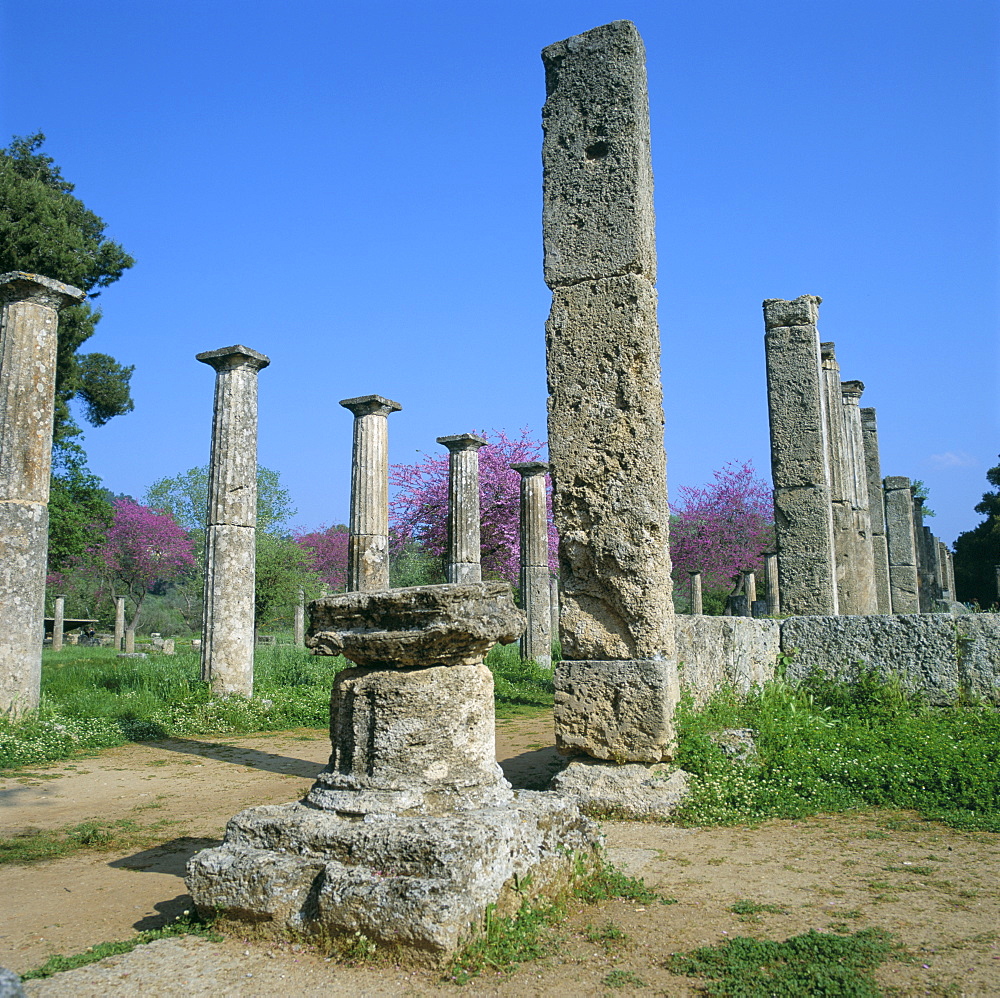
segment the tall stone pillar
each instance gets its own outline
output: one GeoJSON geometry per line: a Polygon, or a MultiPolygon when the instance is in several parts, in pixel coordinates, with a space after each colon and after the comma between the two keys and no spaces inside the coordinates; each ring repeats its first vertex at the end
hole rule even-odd
{"type": "Polygon", "coordinates": [[[550,633],[552,641],[559,641],[559,607],[560,603],[559,590],[559,582],[557,577],[551,575],[550,580],[550,633]]]}
{"type": "Polygon", "coordinates": [[[933,607],[931,572],[931,567],[929,563],[923,520],[923,507],[925,499],[914,494],[914,488],[911,484],[911,499],[913,510],[914,545],[916,556],[920,612],[926,613],[932,611],[933,607]]]}
{"type": "Polygon", "coordinates": [[[765,597],[768,607],[768,615],[775,616],[781,613],[778,579],[778,555],[774,552],[764,552],[765,597]]]}
{"type": "Polygon", "coordinates": [[[403,408],[400,404],[377,395],[370,395],[343,400],[339,403],[354,414],[347,586],[347,591],[375,592],[389,590],[388,509],[388,438],[387,415],[403,408]]]}
{"type": "Polygon", "coordinates": [[[448,547],[446,558],[446,578],[449,583],[481,582],[479,463],[478,450],[489,442],[484,438],[471,434],[437,437],[437,441],[449,450],[448,547]]]}
{"type": "Polygon", "coordinates": [[[57,651],[61,650],[63,645],[63,637],[65,613],[65,596],[60,595],[56,597],[54,605],[53,634],[52,632],[52,650],[57,651]]]}
{"type": "Polygon", "coordinates": [[[39,704],[48,531],[48,508],[59,309],[81,302],[85,296],[79,289],[36,274],[13,272],[0,275],[0,715],[17,716],[35,709],[39,704]]]}
{"type": "Polygon", "coordinates": [[[834,538],[830,487],[826,403],[817,325],[820,297],[805,295],[791,301],[777,299],[764,301],[766,370],[781,613],[800,615],[837,615],[839,606],[835,573],[834,538]]]}
{"type": "Polygon", "coordinates": [[[942,570],[939,558],[940,551],[937,537],[932,532],[929,526],[924,525],[924,539],[932,604],[931,609],[936,609],[935,603],[942,598],[942,593],[944,588],[942,570]]]}
{"type": "Polygon", "coordinates": [[[743,592],[746,602],[746,607],[745,616],[753,616],[753,605],[757,599],[756,580],[755,573],[746,569],[743,573],[743,592]]]}
{"type": "Polygon", "coordinates": [[[702,580],[702,573],[698,570],[689,572],[691,580],[691,593],[690,597],[691,607],[690,613],[694,615],[703,615],[702,580]]]}
{"type": "Polygon", "coordinates": [[[561,751],[623,761],[655,762],[670,756],[677,693],[659,338],[656,310],[656,253],[646,74],[643,43],[633,23],[618,20],[545,48],[547,100],[543,112],[543,235],[546,281],[552,292],[552,306],[546,327],[549,445],[562,582],[560,629],[564,659],[556,677],[556,741],[561,751]],[[605,717],[596,715],[589,704],[602,702],[605,717]]]}
{"type": "Polygon", "coordinates": [[[114,645],[116,652],[120,652],[124,651],[125,630],[125,596],[119,596],[115,598],[116,611],[114,637],[114,645]]]}
{"type": "Polygon", "coordinates": [[[258,373],[271,362],[266,356],[241,344],[198,354],[196,359],[211,366],[216,372],[209,483],[205,565],[204,628],[201,649],[202,680],[210,682],[215,695],[240,694],[250,698],[253,690],[255,559],[257,480],[257,407],[258,373]]]}
{"type": "Polygon", "coordinates": [[[886,537],[884,499],[879,451],[876,410],[872,408],[860,408],[863,437],[863,444],[868,500],[869,519],[871,531],[873,566],[878,614],[892,614],[892,608],[889,583],[888,551],[886,537]]]}
{"type": "Polygon", "coordinates": [[[859,404],[865,385],[859,380],[841,382],[841,408],[844,436],[844,474],[851,514],[852,585],[859,614],[872,615],[879,613],[874,561],[862,421],[859,404]]]}
{"type": "Polygon", "coordinates": [[[886,477],[884,481],[884,498],[891,606],[893,614],[914,614],[920,612],[918,574],[917,570],[912,496],[909,479],[904,477],[886,477]]]}
{"type": "Polygon", "coordinates": [[[510,466],[521,475],[520,490],[520,584],[523,609],[527,617],[527,627],[520,640],[521,658],[531,660],[547,668],[551,666],[551,640],[550,580],[545,476],[550,466],[542,462],[526,462],[510,466]]]}

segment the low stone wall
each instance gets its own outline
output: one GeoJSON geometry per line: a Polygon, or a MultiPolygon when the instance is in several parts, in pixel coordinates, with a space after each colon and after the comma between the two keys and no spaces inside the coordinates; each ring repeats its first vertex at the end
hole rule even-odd
{"type": "Polygon", "coordinates": [[[1000,615],[913,614],[884,616],[794,617],[781,621],[781,651],[792,655],[786,674],[789,679],[801,678],[817,665],[829,674],[851,678],[863,667],[872,667],[884,675],[897,675],[908,688],[920,690],[934,704],[949,704],[961,697],[1000,703],[1000,615]]]}
{"type": "Polygon", "coordinates": [[[745,617],[678,615],[675,619],[675,634],[680,686],[693,694],[696,703],[703,704],[721,686],[730,684],[742,691],[773,678],[776,660],[780,650],[780,621],[745,617]]]}
{"type": "Polygon", "coordinates": [[[870,667],[885,675],[897,675],[908,688],[920,690],[932,704],[950,704],[962,697],[1000,703],[1000,615],[956,615],[930,614],[862,616],[804,616],[775,620],[750,618],[678,615],[674,618],[680,687],[692,693],[696,703],[702,704],[721,686],[729,684],[742,691],[773,678],[779,652],[790,657],[785,676],[792,680],[804,677],[815,666],[848,679],[857,675],[859,668],[870,667]]]}

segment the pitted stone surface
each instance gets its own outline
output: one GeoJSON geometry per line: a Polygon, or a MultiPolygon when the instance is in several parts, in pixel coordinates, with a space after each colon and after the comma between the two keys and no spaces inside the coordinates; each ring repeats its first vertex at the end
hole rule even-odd
{"type": "Polygon", "coordinates": [[[260,932],[291,933],[322,946],[362,933],[383,950],[434,963],[442,961],[479,927],[488,905],[497,904],[501,915],[516,905],[511,896],[514,885],[529,878],[534,891],[569,880],[575,854],[592,854],[599,837],[572,800],[522,790],[509,805],[437,816],[377,814],[358,821],[299,804],[257,807],[240,813],[230,820],[223,845],[197,853],[188,864],[187,886],[199,911],[253,921],[260,932]]]}
{"type": "Polygon", "coordinates": [[[653,193],[644,44],[630,21],[616,21],[544,48],[547,99],[543,112],[544,231],[545,279],[551,288],[636,272],[655,282],[656,272],[653,193]]]}
{"type": "Polygon", "coordinates": [[[333,750],[328,768],[321,773],[307,798],[313,806],[346,814],[411,810],[431,813],[510,800],[510,787],[495,759],[494,686],[491,671],[481,664],[409,669],[359,668],[342,671],[335,679],[331,701],[330,726],[333,750]]]}
{"type": "Polygon", "coordinates": [[[672,758],[674,736],[673,709],[678,697],[676,665],[670,660],[567,661],[556,666],[554,718],[557,750],[566,755],[587,754],[594,758],[619,762],[659,762],[672,758]]]}
{"type": "Polygon", "coordinates": [[[779,587],[782,612],[832,615],[838,612],[835,572],[826,408],[817,325],[820,297],[804,295],[792,301],[766,300],[764,306],[767,385],[776,534],[779,559],[779,587]]]}
{"type": "Polygon", "coordinates": [[[1000,621],[993,615],[912,614],[887,616],[795,617],[782,621],[782,648],[787,652],[797,648],[785,675],[791,680],[806,676],[812,666],[818,666],[827,674],[851,677],[859,667],[872,667],[885,676],[897,676],[907,688],[920,690],[932,704],[951,704],[961,697],[1000,702],[1000,621]]]}
{"type": "Polygon", "coordinates": [[[618,765],[593,759],[574,759],[552,778],[549,788],[552,792],[575,799],[586,813],[636,818],[667,817],[682,803],[687,790],[687,774],[683,771],[662,763],[650,765],[632,764],[618,765]]]}
{"type": "Polygon", "coordinates": [[[543,462],[527,462],[511,465],[521,475],[520,490],[520,586],[522,605],[526,612],[527,624],[520,645],[522,659],[534,661],[547,668],[551,665],[551,622],[548,532],[545,476],[550,466],[543,462]]]}
{"type": "Polygon", "coordinates": [[[350,593],[322,598],[310,604],[310,625],[305,644],[319,654],[343,655],[359,666],[426,667],[440,665],[470,665],[480,663],[494,643],[512,643],[526,626],[524,616],[514,603],[510,585],[504,581],[402,588],[384,592],[350,593]]]}
{"type": "Polygon", "coordinates": [[[446,558],[446,575],[448,583],[470,583],[482,581],[481,556],[479,461],[478,450],[489,442],[483,437],[468,433],[438,437],[437,442],[447,447],[449,454],[448,519],[448,546],[446,558]]]}
{"type": "Polygon", "coordinates": [[[761,684],[773,678],[775,662],[781,649],[781,621],[735,617],[679,615],[674,617],[679,680],[681,689],[692,694],[697,704],[704,704],[714,692],[728,684],[745,693],[753,684],[761,684]]]}
{"type": "Polygon", "coordinates": [[[553,511],[560,538],[562,585],[560,629],[564,657],[575,659],[634,659],[672,656],[672,592],[659,345],[655,290],[645,277],[630,275],[556,289],[546,330],[549,397],[549,447],[554,488],[553,511]]]}

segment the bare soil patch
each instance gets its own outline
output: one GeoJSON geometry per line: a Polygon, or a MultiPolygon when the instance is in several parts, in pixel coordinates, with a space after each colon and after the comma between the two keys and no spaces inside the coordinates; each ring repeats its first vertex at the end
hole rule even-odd
{"type": "MultiPolygon", "coordinates": [[[[642,994],[697,995],[698,983],[668,973],[661,965],[669,954],[743,935],[782,939],[811,930],[844,932],[879,926],[898,935],[912,959],[887,963],[875,975],[895,995],[1000,995],[1000,835],[960,832],[898,812],[870,812],[771,822],[752,828],[686,829],[664,824],[604,822],[610,859],[678,902],[669,906],[616,902],[573,907],[552,953],[506,977],[482,978],[460,989],[432,972],[396,967],[346,967],[296,945],[262,945],[233,938],[219,945],[192,938],[163,940],[85,968],[26,985],[29,994],[56,996],[393,995],[574,995],[642,994]],[[729,910],[740,901],[778,909],[740,915],[729,910]]],[[[134,930],[160,927],[191,906],[183,885],[184,865],[193,851],[220,840],[228,817],[249,805],[290,801],[302,795],[329,754],[325,732],[304,729],[267,735],[177,739],[108,750],[96,757],[27,770],[0,780],[0,825],[6,834],[15,828],[53,829],[93,819],[137,821],[157,844],[123,853],[82,852],[42,864],[0,867],[0,964],[24,973],[54,953],[73,954],[102,941],[128,938],[134,930]]],[[[560,763],[552,745],[551,715],[498,722],[498,758],[515,786],[539,788],[560,763]]]]}

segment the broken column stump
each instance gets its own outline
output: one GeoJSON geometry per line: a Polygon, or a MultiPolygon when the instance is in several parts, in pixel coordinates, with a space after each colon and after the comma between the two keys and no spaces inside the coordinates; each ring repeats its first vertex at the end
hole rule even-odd
{"type": "Polygon", "coordinates": [[[256,934],[300,937],[332,951],[362,935],[380,951],[430,963],[442,962],[479,928],[490,905],[502,912],[516,910],[525,882],[536,892],[564,884],[571,877],[575,856],[594,852],[597,834],[572,799],[539,792],[512,790],[495,760],[493,681],[482,659],[495,641],[515,641],[525,624],[506,582],[421,587],[326,597],[312,603],[307,644],[318,654],[343,654],[357,666],[337,675],[331,701],[331,759],[304,800],[297,803],[249,808],[230,820],[223,845],[199,853],[189,862],[187,884],[198,910],[253,925],[256,934]]]}

